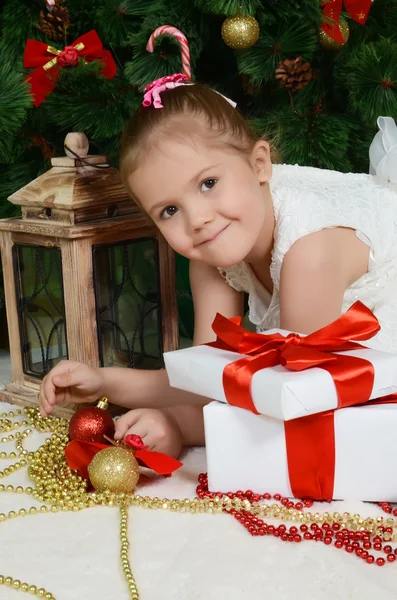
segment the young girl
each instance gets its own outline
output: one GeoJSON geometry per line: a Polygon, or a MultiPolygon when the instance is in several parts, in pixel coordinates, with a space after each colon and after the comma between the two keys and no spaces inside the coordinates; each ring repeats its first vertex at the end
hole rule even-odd
{"type": "MultiPolygon", "coordinates": [[[[173,249],[190,260],[190,277],[195,313],[194,344],[202,344],[215,339],[211,326],[217,311],[228,318],[243,313],[243,292],[249,293],[250,321],[260,329],[278,327],[307,334],[335,320],[358,299],[367,305],[379,319],[382,329],[369,345],[389,351],[397,351],[397,187],[371,175],[334,172],[315,168],[272,164],[269,143],[255,136],[231,101],[203,85],[194,84],[177,75],[160,79],[149,86],[143,103],[126,128],[121,148],[121,176],[132,197],[158,227],[173,249]]],[[[40,394],[41,413],[48,416],[57,402],[92,402],[102,395],[109,396],[114,403],[134,409],[117,420],[116,437],[121,438],[128,433],[138,433],[152,449],[178,456],[183,445],[204,444],[202,406],[209,400],[169,387],[166,371],[144,371],[115,368],[94,369],[83,364],[63,360],[45,377],[40,394]]]]}

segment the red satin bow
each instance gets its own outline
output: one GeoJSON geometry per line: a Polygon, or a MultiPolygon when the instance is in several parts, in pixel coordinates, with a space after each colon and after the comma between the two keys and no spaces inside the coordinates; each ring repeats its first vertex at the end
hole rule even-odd
{"type": "Polygon", "coordinates": [[[329,325],[305,337],[293,333],[285,337],[280,334],[260,334],[247,331],[242,327],[240,318],[228,319],[217,313],[212,326],[217,336],[217,341],[207,345],[249,356],[228,364],[223,370],[223,385],[226,398],[229,404],[249,410],[255,414],[259,414],[253,403],[250,391],[252,377],[257,371],[280,364],[291,371],[299,371],[314,367],[322,368],[330,373],[334,381],[338,396],[338,408],[345,407],[364,402],[371,396],[374,378],[373,365],[369,361],[352,356],[333,354],[335,352],[364,348],[356,342],[368,340],[380,330],[379,323],[373,313],[362,302],[357,302],[338,319],[329,325]]]}
{"type": "Polygon", "coordinates": [[[361,24],[364,25],[366,22],[372,2],[372,0],[329,0],[324,4],[323,13],[325,17],[322,26],[322,30],[331,38],[338,42],[343,43],[342,33],[339,25],[339,21],[343,5],[352,19],[361,24]]]}
{"type": "MultiPolygon", "coordinates": [[[[88,466],[95,455],[103,449],[111,447],[110,445],[93,442],[85,442],[76,440],[72,440],[67,445],[65,449],[65,455],[69,466],[71,470],[78,471],[85,479],[89,480],[88,471],[88,466]]],[[[183,463],[163,453],[143,449],[134,451],[134,455],[137,460],[145,466],[151,469],[160,475],[169,475],[181,467],[183,463]]]]}
{"type": "Polygon", "coordinates": [[[34,98],[34,106],[39,106],[55,88],[58,80],[60,68],[67,66],[73,66],[77,64],[79,58],[83,58],[85,62],[100,60],[102,64],[101,72],[104,77],[110,79],[116,75],[116,64],[110,52],[104,49],[97,32],[93,30],[76,39],[72,46],[67,46],[61,51],[37,40],[27,39],[24,55],[24,68],[36,68],[24,79],[31,86],[31,92],[34,98]]]}

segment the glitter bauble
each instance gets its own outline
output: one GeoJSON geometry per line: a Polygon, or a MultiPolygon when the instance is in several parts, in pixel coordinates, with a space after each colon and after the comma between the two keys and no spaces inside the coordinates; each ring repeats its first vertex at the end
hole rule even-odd
{"type": "Polygon", "coordinates": [[[111,416],[104,408],[108,405],[101,400],[97,406],[87,406],[80,409],[72,416],[69,425],[69,436],[71,440],[75,440],[89,442],[107,443],[103,435],[113,438],[115,430],[114,422],[111,416]]]}
{"type": "Polygon", "coordinates": [[[102,450],[95,455],[88,467],[89,477],[92,485],[97,491],[102,492],[107,490],[114,493],[129,493],[134,490],[139,478],[139,470],[138,463],[132,451],[120,447],[112,446],[102,450]]]}
{"type": "Polygon", "coordinates": [[[332,50],[336,51],[343,47],[347,42],[350,35],[350,31],[348,23],[343,17],[340,17],[339,24],[343,40],[343,43],[337,41],[333,39],[325,32],[321,28],[319,35],[320,39],[320,43],[323,48],[327,50],[332,50]]]}
{"type": "Polygon", "coordinates": [[[224,19],[221,32],[224,42],[233,49],[237,50],[250,48],[258,41],[260,30],[259,25],[255,18],[249,15],[245,16],[238,15],[224,19]]]}

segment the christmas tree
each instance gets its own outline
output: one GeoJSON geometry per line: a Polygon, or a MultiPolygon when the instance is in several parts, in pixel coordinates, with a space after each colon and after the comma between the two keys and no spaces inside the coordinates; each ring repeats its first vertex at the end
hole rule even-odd
{"type": "MultiPolygon", "coordinates": [[[[204,82],[236,101],[255,129],[272,139],[281,161],[344,171],[368,172],[368,150],[379,115],[397,117],[397,0],[277,0],[86,0],[3,0],[1,9],[0,62],[0,217],[9,216],[16,209],[6,198],[49,168],[51,156],[64,154],[63,143],[67,131],[83,131],[91,139],[91,151],[107,155],[117,167],[119,139],[125,123],[142,99],[142,89],[151,81],[161,76],[181,71],[181,49],[176,39],[168,35],[157,37],[153,53],[147,52],[146,45],[152,32],[161,25],[171,25],[182,31],[189,40],[193,80],[204,82]],[[95,29],[102,47],[88,59],[86,49],[75,50],[76,40],[95,29]],[[37,68],[52,60],[51,66],[46,66],[51,86],[41,98],[37,87],[37,68]],[[43,43],[45,60],[39,61],[32,39],[43,43]]],[[[178,259],[178,285],[182,322],[186,335],[191,335],[192,322],[186,262],[178,259]]]]}

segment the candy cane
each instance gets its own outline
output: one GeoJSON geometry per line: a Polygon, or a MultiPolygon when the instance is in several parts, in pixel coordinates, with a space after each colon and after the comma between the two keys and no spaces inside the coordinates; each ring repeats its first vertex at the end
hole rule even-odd
{"type": "Polygon", "coordinates": [[[187,38],[181,31],[174,27],[169,25],[164,25],[157,28],[151,35],[148,42],[146,47],[147,51],[152,52],[154,51],[155,43],[156,38],[161,35],[168,34],[175,38],[178,42],[181,49],[182,67],[183,74],[185,74],[188,79],[191,79],[191,68],[189,44],[187,38]]]}

